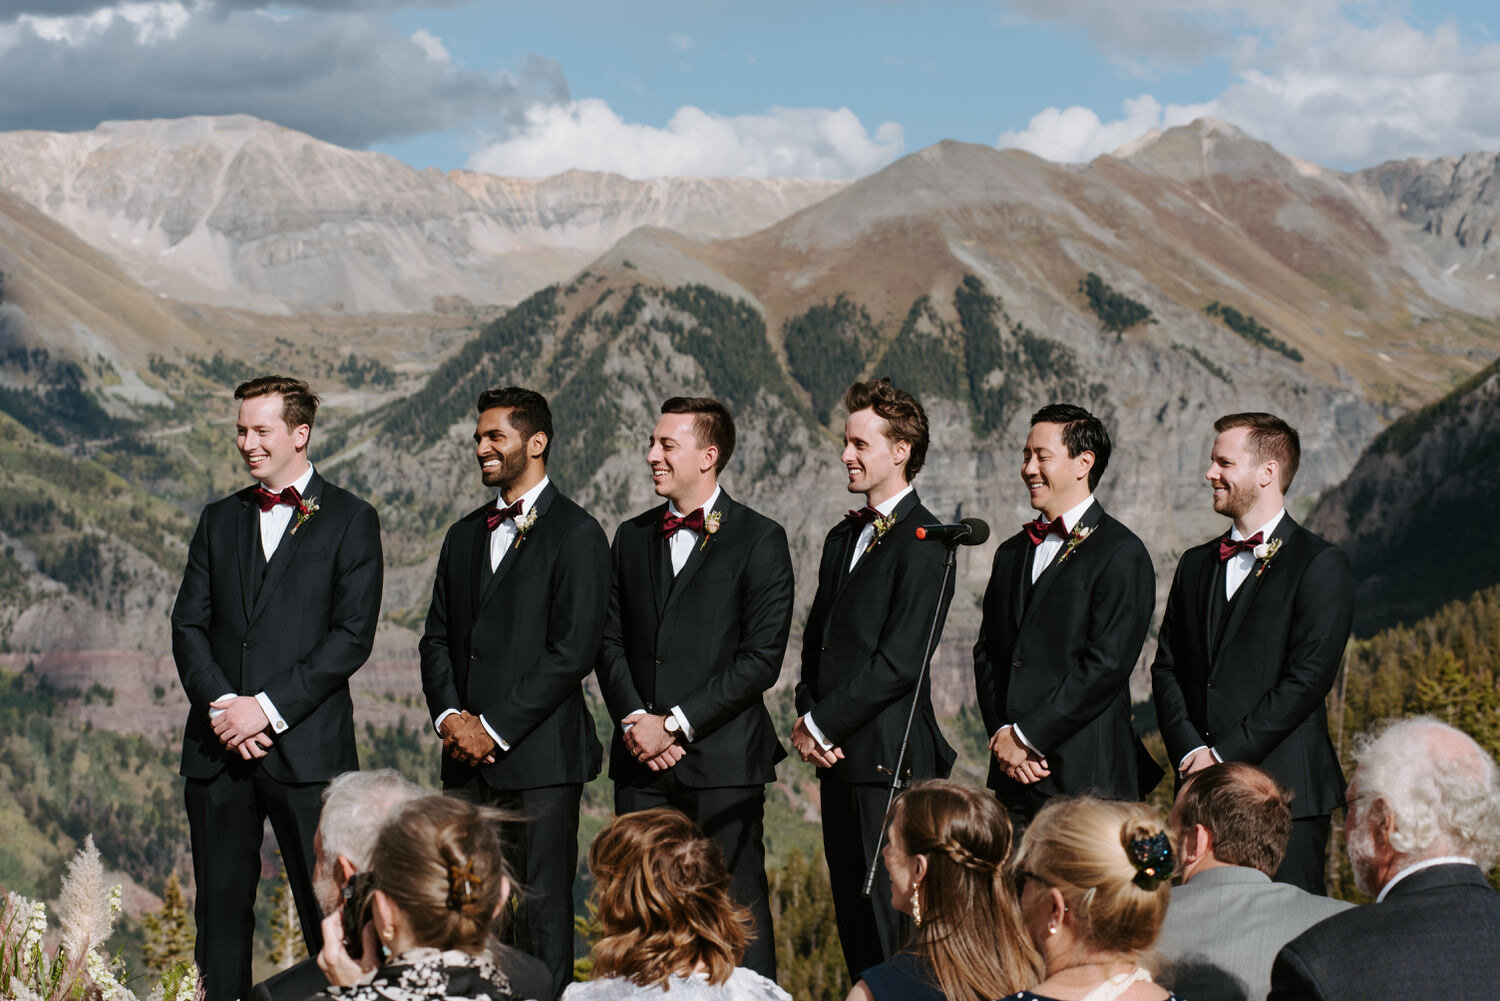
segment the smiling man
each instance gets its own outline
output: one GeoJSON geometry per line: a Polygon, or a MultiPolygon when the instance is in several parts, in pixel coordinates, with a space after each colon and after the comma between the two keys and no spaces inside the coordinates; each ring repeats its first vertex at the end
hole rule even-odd
{"type": "Polygon", "coordinates": [[[1170,758],[1185,777],[1219,761],[1243,761],[1261,767],[1292,792],[1292,830],[1285,857],[1274,878],[1322,894],[1331,810],[1343,801],[1343,776],[1328,733],[1324,701],[1336,677],[1352,624],[1354,587],[1349,561],[1343,551],[1301,527],[1287,514],[1283,501],[1300,463],[1300,439],[1294,428],[1268,413],[1238,413],[1219,418],[1206,476],[1214,510],[1232,521],[1228,533],[1183,553],[1170,591],[1151,674],[1157,718],[1170,758]]]}
{"type": "Polygon", "coordinates": [[[805,627],[792,742],[801,759],[816,766],[820,781],[823,836],[843,952],[853,983],[900,948],[903,937],[899,915],[892,906],[888,873],[879,865],[871,897],[863,897],[863,883],[880,837],[890,785],[913,700],[917,700],[905,771],[913,779],[948,776],[956,755],[936,725],[928,680],[918,687],[929,629],[937,611],[936,645],[953,591],[951,579],[943,589],[944,546],[916,540],[915,528],[938,521],[921,503],[911,483],[924,464],[929,442],[928,420],[917,399],[883,379],[853,384],[845,394],[844,466],[848,493],[863,494],[865,503],[827,533],[819,570],[818,587],[805,627]]]}
{"type": "Polygon", "coordinates": [[[980,633],[973,650],[978,703],[990,740],[989,784],[1019,827],[1026,825],[1050,796],[1085,793],[1120,799],[1140,799],[1160,777],[1132,729],[1129,678],[1139,656],[1154,607],[1155,575],[1147,550],[1134,534],[1106,512],[1093,494],[1109,463],[1112,444],[1103,422],[1079,406],[1053,403],[1034,414],[1022,454],[1021,479],[1038,517],[998,547],[985,595],[980,633]]]}
{"type": "Polygon", "coordinates": [[[443,788],[525,818],[506,831],[507,856],[525,892],[509,932],[516,945],[548,965],[555,995],[573,978],[573,885],[577,862],[577,836],[582,786],[598,774],[603,756],[580,684],[596,662],[608,600],[609,574],[607,539],[596,521],[552,485],[545,469],[554,433],[547,399],[530,390],[512,387],[484,392],[478,399],[474,452],[483,485],[496,491],[496,500],[469,513],[449,529],[441,551],[420,650],[423,693],[444,749],[441,770],[443,788]]]}
{"type": "Polygon", "coordinates": [[[190,705],[181,758],[196,884],[197,959],[210,1001],[247,997],[251,986],[251,942],[263,825],[268,816],[281,851],[310,955],[321,947],[321,911],[313,889],[314,841],[324,788],[332,776],[358,767],[348,679],[370,654],[381,600],[382,558],[378,518],[369,504],[321,478],[306,456],[319,398],[300,380],[268,375],[237,386],[236,445],[254,484],[205,507],[190,544],[187,565],[171,617],[174,659],[190,705]]]}

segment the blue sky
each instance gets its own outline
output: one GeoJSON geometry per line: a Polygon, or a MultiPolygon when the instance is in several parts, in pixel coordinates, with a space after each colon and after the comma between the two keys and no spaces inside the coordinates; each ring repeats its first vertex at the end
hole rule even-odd
{"type": "Polygon", "coordinates": [[[1143,133],[1207,114],[1226,119],[1289,153],[1338,168],[1500,146],[1500,6],[1493,3],[1296,0],[936,0],[929,2],[679,2],[302,0],[270,6],[250,0],[102,4],[94,0],[0,0],[0,128],[73,130],[110,118],[249,113],[352,147],[382,150],[418,167],[471,168],[531,176],[579,166],[631,174],[718,174],[855,177],[944,138],[1024,148],[1059,161],[1085,161],[1143,133]]]}

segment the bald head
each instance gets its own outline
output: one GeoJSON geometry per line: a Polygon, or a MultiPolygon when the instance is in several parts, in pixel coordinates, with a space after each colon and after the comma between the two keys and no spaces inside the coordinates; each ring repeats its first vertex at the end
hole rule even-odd
{"type": "Polygon", "coordinates": [[[1265,771],[1240,761],[1213,765],[1193,775],[1184,786],[1172,813],[1183,844],[1193,841],[1200,826],[1206,834],[1205,857],[1196,868],[1208,868],[1215,864],[1251,867],[1272,876],[1282,861],[1291,828],[1290,795],[1265,771]]]}

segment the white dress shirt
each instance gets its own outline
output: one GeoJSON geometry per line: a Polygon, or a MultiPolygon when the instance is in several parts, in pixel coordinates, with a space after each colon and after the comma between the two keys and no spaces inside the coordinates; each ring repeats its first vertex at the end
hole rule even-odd
{"type": "Polygon", "coordinates": [[[1376,897],[1375,902],[1381,904],[1396,884],[1407,877],[1419,871],[1440,865],[1463,864],[1478,867],[1478,863],[1472,858],[1465,856],[1441,856],[1420,861],[1412,864],[1398,871],[1381,889],[1376,897]]]}

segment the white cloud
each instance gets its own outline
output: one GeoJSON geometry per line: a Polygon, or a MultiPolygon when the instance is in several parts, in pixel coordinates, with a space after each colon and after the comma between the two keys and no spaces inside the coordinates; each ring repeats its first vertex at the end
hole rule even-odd
{"type": "Polygon", "coordinates": [[[1066,163],[1086,162],[1101,154],[1110,152],[1148,132],[1185,124],[1211,111],[1210,105],[1163,105],[1151,95],[1144,94],[1123,103],[1123,117],[1104,123],[1092,109],[1074,105],[1065,109],[1049,107],[1033,116],[1025,130],[1003,132],[995,144],[1001,148],[1023,149],[1049,160],[1066,163]]]}
{"type": "Polygon", "coordinates": [[[662,176],[729,176],[845,179],[861,176],[888,164],[905,152],[904,130],[896,123],[883,123],[871,134],[852,111],[811,108],[772,108],[760,115],[719,116],[688,105],[678,110],[664,128],[624,121],[601,99],[585,99],[561,105],[534,106],[525,113],[525,124],[510,136],[491,143],[474,154],[467,165],[471,169],[512,176],[547,176],[572,168],[615,172],[635,178],[662,176]]]}
{"type": "Polygon", "coordinates": [[[413,43],[423,50],[428,60],[432,62],[451,62],[450,54],[440,39],[425,29],[419,29],[410,36],[413,43]]]}
{"type": "Polygon", "coordinates": [[[683,33],[674,33],[669,36],[669,40],[674,49],[681,51],[687,51],[694,47],[695,41],[692,35],[683,33]]]}

